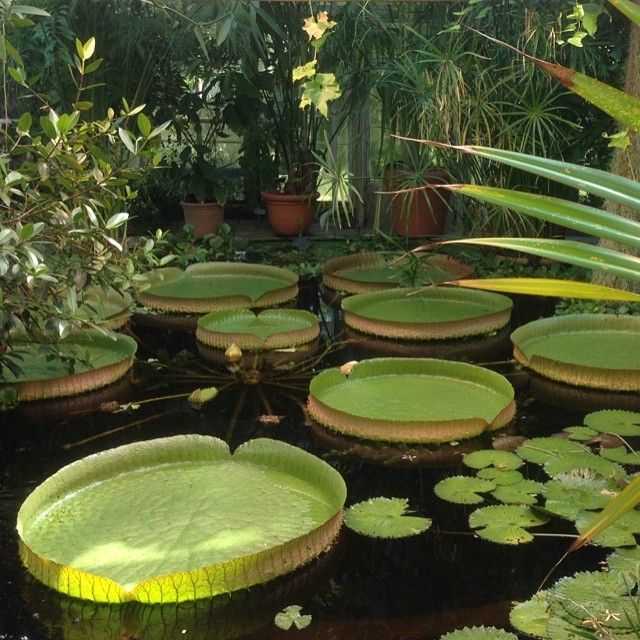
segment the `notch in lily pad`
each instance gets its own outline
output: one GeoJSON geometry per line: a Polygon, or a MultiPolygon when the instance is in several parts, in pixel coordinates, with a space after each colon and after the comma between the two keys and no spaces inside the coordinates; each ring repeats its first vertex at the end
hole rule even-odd
{"type": "Polygon", "coordinates": [[[344,521],[345,525],[354,531],[363,535],[376,538],[401,538],[420,534],[429,529],[432,522],[430,518],[408,515],[409,511],[408,499],[402,498],[393,498],[377,497],[353,505],[346,511],[344,521]]]}
{"type": "Polygon", "coordinates": [[[489,449],[476,451],[466,454],[463,458],[463,463],[468,467],[475,469],[482,469],[488,467],[494,467],[500,470],[515,470],[525,463],[518,455],[508,451],[489,449]]]}

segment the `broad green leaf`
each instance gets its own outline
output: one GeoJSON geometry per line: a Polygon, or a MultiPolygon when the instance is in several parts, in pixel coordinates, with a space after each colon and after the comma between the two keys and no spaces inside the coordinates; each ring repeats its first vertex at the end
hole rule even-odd
{"type": "Polygon", "coordinates": [[[495,467],[487,467],[479,470],[476,474],[477,477],[486,480],[492,481],[498,486],[510,485],[515,484],[523,480],[524,476],[519,471],[513,470],[502,470],[495,467]]]}
{"type": "Polygon", "coordinates": [[[520,482],[512,484],[498,486],[491,492],[495,499],[506,504],[515,504],[532,505],[537,503],[536,497],[543,489],[544,484],[531,480],[525,479],[520,482]]]}
{"type": "Polygon", "coordinates": [[[580,548],[592,540],[599,534],[622,517],[640,502],[640,477],[636,477],[614,498],[613,498],[601,512],[586,523],[582,529],[579,536],[569,548],[568,553],[580,548]]]}
{"type": "Polygon", "coordinates": [[[541,437],[530,439],[524,442],[516,451],[517,455],[527,461],[538,464],[542,464],[551,459],[575,453],[590,452],[589,448],[583,445],[564,438],[556,437],[541,437]]]}
{"type": "Polygon", "coordinates": [[[604,508],[616,493],[616,486],[600,477],[586,477],[586,474],[578,473],[561,474],[557,479],[545,482],[542,493],[545,499],[545,509],[565,519],[575,520],[579,512],[585,510],[598,510],[604,508]]]}
{"type": "Polygon", "coordinates": [[[545,516],[524,505],[495,505],[478,509],[469,515],[469,527],[475,530],[476,534],[483,538],[496,543],[513,545],[533,541],[533,536],[526,528],[544,525],[549,519],[545,516]]]}
{"type": "Polygon", "coordinates": [[[137,122],[139,130],[144,137],[149,137],[150,133],[151,133],[152,127],[151,123],[148,117],[143,113],[139,113],[137,118],[137,122]]]}
{"type": "Polygon", "coordinates": [[[618,478],[623,479],[625,476],[625,470],[617,464],[609,460],[603,458],[590,452],[583,452],[581,453],[569,453],[556,457],[547,459],[544,464],[544,469],[547,474],[551,476],[555,476],[575,470],[590,470],[600,475],[604,478],[618,478]]]}
{"type": "Polygon", "coordinates": [[[492,480],[466,476],[454,476],[444,479],[437,483],[434,487],[435,494],[442,499],[451,502],[459,504],[477,504],[483,502],[485,498],[478,494],[490,492],[496,487],[496,483],[492,480]]]}
{"type": "Polygon", "coordinates": [[[408,500],[401,498],[390,498],[378,497],[352,505],[345,513],[345,525],[358,533],[375,538],[401,538],[420,534],[430,528],[432,519],[407,515],[408,509],[408,500]]]}
{"type": "Polygon", "coordinates": [[[275,616],[274,621],[275,625],[281,629],[288,630],[293,626],[300,630],[308,627],[312,620],[311,614],[301,615],[302,607],[298,605],[291,605],[286,607],[275,616]]]}
{"type": "Polygon", "coordinates": [[[316,73],[317,60],[314,59],[304,65],[299,66],[294,68],[292,72],[292,80],[295,82],[301,80],[301,79],[312,78],[316,73]]]}
{"type": "Polygon", "coordinates": [[[39,120],[40,125],[43,131],[47,137],[53,140],[58,136],[58,133],[55,126],[50,119],[42,115],[39,120]]]}
{"type": "Polygon", "coordinates": [[[629,465],[640,465],[640,454],[634,451],[630,451],[626,446],[621,446],[619,447],[610,447],[602,448],[599,452],[600,456],[606,459],[617,463],[629,465]]]}
{"type": "MultiPolygon", "coordinates": [[[[640,258],[630,255],[626,255],[597,246],[574,241],[546,239],[494,238],[476,238],[447,241],[442,244],[468,244],[482,246],[492,246],[531,254],[595,270],[605,271],[631,280],[640,281],[640,258]]],[[[615,290],[609,289],[611,296],[615,290]]]]}
{"type": "Polygon", "coordinates": [[[492,466],[500,470],[513,470],[518,468],[523,465],[523,460],[518,456],[511,452],[492,449],[486,449],[473,452],[463,456],[463,464],[474,469],[482,469],[486,467],[492,466]]]}
{"type": "Polygon", "coordinates": [[[547,602],[547,591],[538,591],[530,600],[516,604],[511,610],[509,616],[509,620],[512,626],[519,631],[528,635],[540,638],[547,638],[547,627],[550,617],[547,602]]]}
{"type": "Polygon", "coordinates": [[[629,548],[624,548],[618,549],[608,556],[606,560],[610,573],[616,572],[622,574],[625,584],[629,584],[631,589],[637,584],[640,577],[640,546],[636,546],[629,548]]]}
{"type": "Polygon", "coordinates": [[[452,185],[443,187],[456,193],[466,195],[482,202],[493,204],[551,223],[564,226],[589,235],[593,235],[638,248],[640,244],[640,222],[612,214],[590,206],[544,195],[477,185],[452,185]]]}
{"type": "Polygon", "coordinates": [[[629,510],[612,522],[605,528],[600,530],[597,534],[593,534],[591,531],[594,518],[592,513],[586,512],[579,514],[576,520],[576,528],[583,536],[586,531],[589,531],[590,541],[602,546],[612,547],[627,546],[636,546],[636,540],[633,534],[640,534],[640,512],[635,510],[629,510]]]}
{"type": "Polygon", "coordinates": [[[623,436],[640,436],[640,413],[631,411],[617,410],[602,410],[587,414],[584,419],[584,424],[597,431],[603,433],[611,433],[623,436]]]}
{"type": "Polygon", "coordinates": [[[28,112],[24,112],[19,119],[16,126],[18,132],[24,134],[28,132],[32,124],[32,115],[28,112]]]}
{"type": "Polygon", "coordinates": [[[591,439],[598,434],[598,431],[589,427],[583,426],[573,426],[571,427],[567,427],[563,429],[563,432],[568,434],[570,439],[580,441],[587,441],[591,439]]]}
{"type": "Polygon", "coordinates": [[[126,222],[129,218],[129,214],[125,212],[122,212],[111,215],[104,226],[108,229],[112,229],[116,228],[126,222]]]}

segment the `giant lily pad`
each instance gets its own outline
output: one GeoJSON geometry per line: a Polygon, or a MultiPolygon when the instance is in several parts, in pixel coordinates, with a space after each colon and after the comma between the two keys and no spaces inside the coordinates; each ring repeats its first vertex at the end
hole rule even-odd
{"type": "Polygon", "coordinates": [[[370,440],[393,442],[437,443],[474,437],[486,431],[502,428],[509,423],[515,414],[514,390],[506,379],[497,373],[470,364],[432,359],[405,359],[381,358],[358,362],[347,375],[337,368],[325,370],[311,380],[308,407],[309,414],[320,423],[339,432],[370,440]]]}
{"type": "Polygon", "coordinates": [[[271,266],[252,264],[221,262],[213,262],[190,265],[185,271],[175,268],[164,268],[146,274],[148,287],[139,293],[138,297],[143,304],[152,309],[165,312],[205,314],[213,311],[246,308],[264,308],[278,305],[296,298],[298,290],[298,278],[296,274],[286,269],[271,266]]]}
{"type": "Polygon", "coordinates": [[[318,317],[308,311],[288,309],[270,309],[256,314],[249,310],[227,311],[214,312],[201,317],[198,321],[196,337],[200,342],[212,347],[225,348],[234,342],[240,349],[257,350],[269,350],[293,347],[311,342],[319,335],[318,317]]]}
{"type": "MultiPolygon", "coordinates": [[[[407,280],[407,271],[415,258],[394,258],[387,261],[382,255],[372,252],[365,252],[336,258],[325,262],[322,285],[336,292],[352,294],[364,293],[402,286],[407,280]]],[[[411,286],[436,284],[465,277],[472,273],[472,268],[450,256],[435,254],[422,259],[411,286]]]]}
{"type": "Polygon", "coordinates": [[[86,330],[73,333],[55,345],[54,352],[50,346],[15,340],[13,348],[21,358],[19,362],[20,372],[18,376],[10,372],[5,373],[5,381],[17,389],[19,401],[41,400],[75,395],[106,386],[122,377],[131,368],[137,345],[132,338],[120,334],[106,333],[96,330],[86,330]]]}
{"type": "Polygon", "coordinates": [[[542,376],[577,386],[614,391],[640,391],[640,318],[632,316],[620,316],[601,314],[587,314],[554,317],[535,321],[521,327],[513,332],[514,354],[517,360],[542,376]]]}
{"type": "Polygon", "coordinates": [[[432,287],[420,290],[396,289],[355,295],[344,299],[342,303],[346,324],[359,331],[388,338],[407,340],[442,340],[484,334],[500,329],[509,322],[512,305],[511,299],[502,295],[477,290],[443,287],[432,287]]]}
{"type": "Polygon", "coordinates": [[[17,517],[22,561],[36,578],[51,587],[72,596],[102,602],[120,602],[135,600],[151,603],[185,601],[226,593],[270,580],[310,561],[333,541],[341,525],[346,489],[341,476],[330,466],[314,456],[282,442],[265,439],[252,440],[239,447],[232,456],[225,442],[208,436],[187,435],[135,443],[87,457],[60,470],[35,489],[22,506],[17,517]]]}

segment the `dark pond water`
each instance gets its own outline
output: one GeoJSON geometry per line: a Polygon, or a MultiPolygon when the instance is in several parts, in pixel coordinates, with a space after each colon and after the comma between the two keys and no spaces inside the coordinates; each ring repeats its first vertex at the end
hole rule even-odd
{"type": "MultiPolygon", "coordinates": [[[[150,403],[129,414],[88,412],[76,402],[31,405],[21,412],[2,415],[0,517],[0,640],[139,640],[259,638],[429,640],[458,627],[483,624],[507,627],[510,602],[527,599],[568,545],[564,538],[540,537],[533,544],[516,547],[498,546],[471,537],[466,526],[467,508],[446,504],[433,495],[433,485],[442,478],[460,472],[459,464],[436,467],[393,467],[351,459],[319,442],[305,421],[295,399],[304,401],[305,392],[265,386],[263,398],[256,387],[231,391],[197,411],[181,398],[150,403]],[[60,467],[85,455],[130,442],[181,433],[207,434],[224,438],[234,447],[253,436],[283,439],[323,457],[343,474],[348,486],[348,504],[375,496],[408,497],[412,509],[435,520],[432,530],[418,537],[393,541],[369,540],[344,529],[336,547],[302,570],[271,583],[226,598],[168,606],[104,606],[67,599],[36,583],[22,568],[18,559],[15,526],[17,509],[32,489],[60,467]],[[289,604],[300,604],[314,619],[304,631],[281,631],[272,623],[276,613],[289,604]],[[267,413],[284,416],[279,426],[262,425],[255,417],[267,413]],[[76,414],[64,417],[69,408],[76,414]]],[[[526,385],[518,391],[519,412],[512,433],[527,435],[548,434],[581,421],[583,412],[548,408],[531,398],[526,385]]],[[[137,369],[132,379],[94,399],[96,406],[112,392],[123,401],[177,393],[183,388],[175,375],[165,387],[153,388],[167,373],[155,375],[137,369]]],[[[193,337],[136,329],[143,356],[174,354],[184,347],[194,350],[193,337]]],[[[594,568],[601,557],[597,551],[588,549],[568,559],[557,575],[568,574],[584,567],[594,568]]],[[[350,349],[334,350],[316,368],[350,359],[354,352],[350,349]]],[[[503,366],[501,370],[508,376],[515,372],[503,366]]],[[[281,385],[300,381],[280,380],[281,385]]]]}

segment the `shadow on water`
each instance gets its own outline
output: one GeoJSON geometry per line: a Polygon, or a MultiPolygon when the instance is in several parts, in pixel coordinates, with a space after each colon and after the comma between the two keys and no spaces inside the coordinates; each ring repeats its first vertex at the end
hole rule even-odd
{"type": "MultiPolygon", "coordinates": [[[[569,545],[565,538],[540,537],[533,544],[516,547],[501,546],[478,540],[469,533],[466,519],[471,509],[446,503],[433,496],[433,485],[444,477],[461,472],[459,455],[439,465],[402,467],[366,463],[312,433],[297,403],[304,401],[305,391],[290,389],[280,394],[277,387],[268,387],[269,410],[282,420],[269,423],[257,419],[266,411],[257,385],[247,389],[239,385],[198,411],[180,397],[146,405],[128,413],[108,413],[103,410],[114,397],[126,402],[165,393],[146,369],[145,377],[137,370],[132,379],[84,398],[50,404],[38,403],[2,417],[3,433],[0,445],[3,484],[0,493],[0,640],[139,640],[261,638],[339,639],[432,640],[457,627],[482,624],[507,627],[511,601],[528,599],[552,565],[569,545]],[[343,474],[348,488],[348,504],[375,496],[408,497],[412,509],[433,519],[433,529],[418,537],[390,541],[369,539],[344,530],[336,547],[297,572],[270,583],[225,597],[177,605],[149,606],[134,604],[108,607],[66,598],[40,585],[27,575],[18,560],[15,524],[18,507],[31,490],[60,467],[89,454],[126,443],[180,433],[200,433],[224,438],[234,447],[252,437],[271,437],[288,441],[325,458],[343,474]],[[314,617],[309,628],[299,631],[282,632],[272,623],[276,613],[288,604],[299,604],[314,617]]],[[[583,413],[543,406],[529,397],[526,388],[518,390],[519,416],[512,430],[513,437],[548,434],[580,421],[583,413]]],[[[184,335],[148,331],[141,338],[141,355],[170,359],[184,347],[195,352],[194,339],[184,335]]],[[[588,547],[560,567],[561,575],[596,566],[602,554],[588,547]]],[[[195,388],[175,378],[171,383],[170,394],[195,388]]],[[[330,355],[330,363],[347,360],[348,350],[330,355]]]]}

